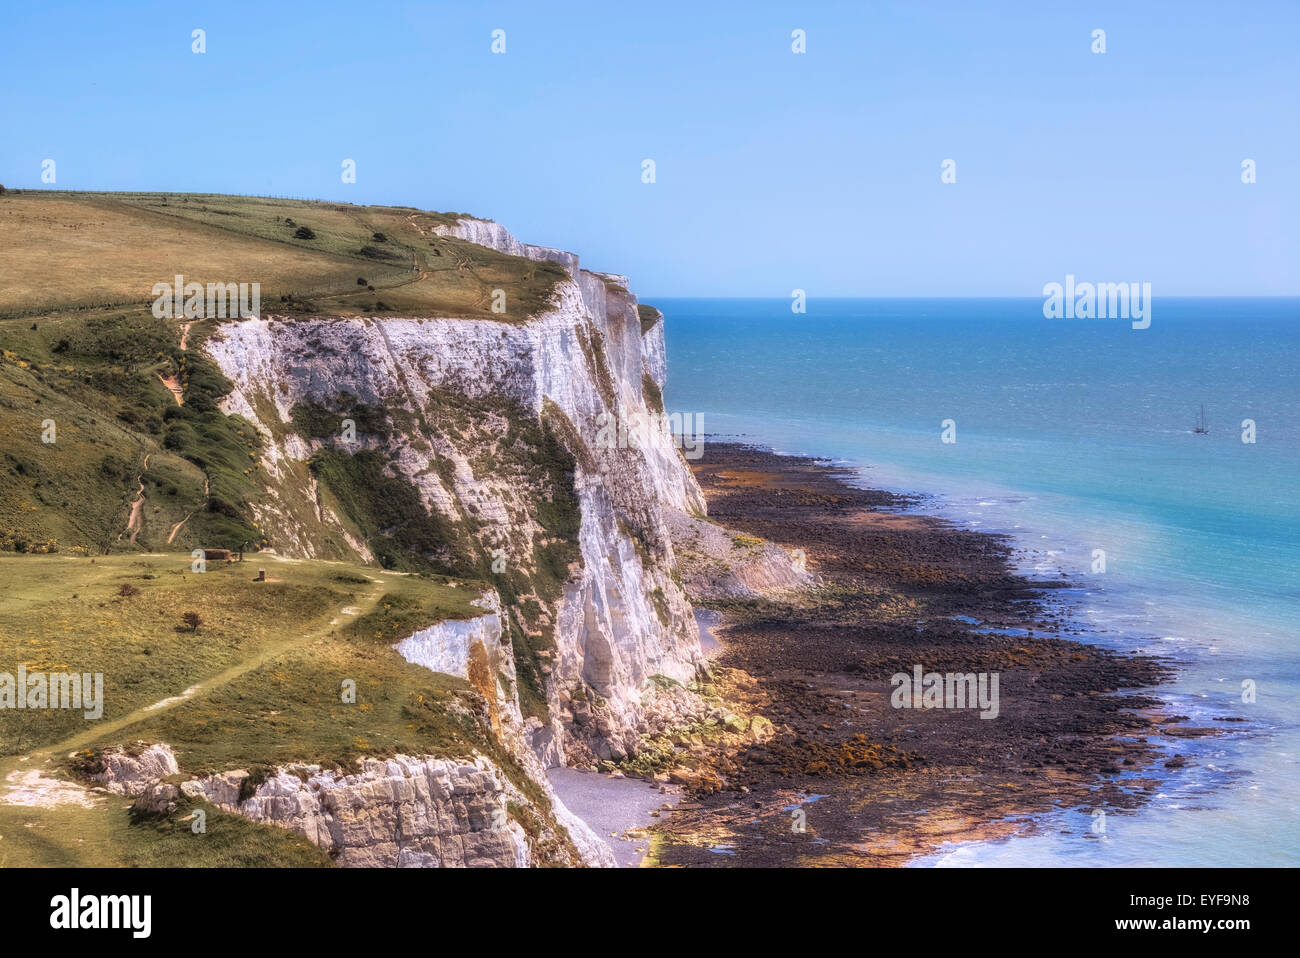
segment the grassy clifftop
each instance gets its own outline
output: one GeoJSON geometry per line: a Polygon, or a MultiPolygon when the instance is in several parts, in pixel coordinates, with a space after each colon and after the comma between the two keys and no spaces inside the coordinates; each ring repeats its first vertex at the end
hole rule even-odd
{"type": "MultiPolygon", "coordinates": [[[[82,709],[0,709],[0,793],[9,793],[25,775],[39,774],[47,786],[79,789],[77,770],[91,766],[100,747],[142,741],[165,741],[173,745],[183,774],[201,774],[239,768],[254,770],[300,761],[347,767],[359,759],[401,753],[461,757],[486,752],[518,775],[489,733],[480,700],[465,681],[409,664],[390,645],[396,638],[446,618],[477,617],[476,589],[436,577],[402,575],[336,562],[210,563],[205,573],[194,573],[187,554],[77,558],[56,555],[0,557],[0,671],[102,673],[102,718],[86,721],[82,709]],[[267,582],[254,581],[258,565],[267,567],[267,582]],[[344,682],[354,683],[354,700],[343,697],[344,682]],[[185,612],[197,614],[196,628],[185,621],[185,612]]],[[[206,807],[210,829],[201,842],[193,838],[184,809],[164,821],[132,821],[125,802],[83,791],[76,801],[0,800],[0,865],[329,865],[329,858],[300,837],[206,807]]]]}
{"type": "Polygon", "coordinates": [[[336,762],[417,742],[406,740],[408,720],[389,715],[375,703],[381,699],[400,711],[409,695],[437,698],[433,673],[409,665],[389,646],[399,638],[444,618],[471,618],[484,613],[471,603],[479,593],[475,586],[453,586],[445,578],[402,575],[345,563],[282,560],[208,563],[204,573],[194,572],[188,554],[91,557],[0,555],[0,576],[7,584],[0,610],[0,670],[12,673],[20,663],[33,673],[86,672],[104,674],[103,719],[87,723],[79,710],[0,710],[0,757],[60,743],[93,744],[96,738],[73,742],[72,735],[174,739],[185,760],[202,769],[288,758],[336,762]],[[359,707],[341,705],[335,673],[357,680],[359,707]],[[145,709],[196,686],[200,693],[166,711],[145,709]],[[183,614],[193,611],[201,623],[190,629],[183,614]],[[267,569],[268,582],[254,582],[259,567],[267,569]]]}
{"type": "Polygon", "coordinates": [[[523,320],[546,306],[556,282],[566,275],[557,265],[535,262],[436,234],[433,227],[455,223],[460,215],[434,213],[403,207],[368,207],[349,204],[207,194],[16,192],[0,195],[0,317],[25,317],[55,310],[145,306],[153,302],[152,285],[182,273],[188,281],[261,283],[262,310],[275,314],[352,315],[394,314],[523,320]],[[510,292],[506,316],[490,311],[495,287],[510,292]]]}
{"type": "Polygon", "coordinates": [[[220,320],[158,319],[152,313],[153,286],[183,275],[188,283],[260,283],[262,314],[328,316],[363,315],[452,316],[520,323],[547,305],[563,270],[435,234],[434,229],[460,217],[405,208],[198,194],[9,191],[0,196],[0,551],[89,553],[266,545],[250,506],[263,489],[258,479],[260,440],[249,423],[218,410],[230,384],[197,348],[220,320]],[[507,290],[506,314],[491,312],[493,289],[507,290]]]}

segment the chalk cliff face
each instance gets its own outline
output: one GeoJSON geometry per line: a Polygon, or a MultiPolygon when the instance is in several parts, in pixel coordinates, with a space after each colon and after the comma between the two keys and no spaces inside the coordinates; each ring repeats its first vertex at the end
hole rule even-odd
{"type": "Polygon", "coordinates": [[[352,773],[300,764],[281,767],[247,790],[248,771],[241,769],[177,782],[175,758],[167,744],[152,744],[141,755],[117,754],[98,779],[108,791],[135,796],[134,811],[150,815],[171,814],[183,796],[204,800],[223,810],[299,833],[325,851],[342,867],[529,867],[543,865],[614,867],[617,862],[607,844],[550,793],[538,803],[512,784],[500,768],[485,757],[463,760],[397,755],[384,760],[364,759],[352,773]],[[169,770],[173,778],[164,782],[160,774],[169,770]]]}
{"type": "Polygon", "coordinates": [[[243,772],[232,772],[182,784],[182,792],[200,794],[219,808],[296,831],[335,857],[342,867],[523,867],[553,865],[612,867],[616,864],[609,846],[551,796],[552,819],[527,799],[493,763],[481,757],[472,762],[399,755],[385,760],[364,759],[358,773],[348,774],[315,766],[289,766],[260,784],[250,798],[239,799],[243,772]],[[532,833],[520,823],[526,817],[532,833]]]}
{"type": "Polygon", "coordinates": [[[550,308],[532,318],[511,316],[508,289],[503,321],[403,317],[257,319],[223,325],[203,346],[235,385],[224,407],[251,420],[266,436],[262,462],[271,492],[256,508],[259,525],[279,552],[302,557],[375,559],[372,547],[317,485],[306,461],[323,447],[374,450],[384,455],[389,473],[410,482],[429,513],[465,525],[478,549],[507,569],[535,573],[537,550],[550,540],[537,514],[537,491],[492,455],[510,437],[509,416],[477,411],[458,419],[447,414],[449,394],[473,401],[500,401],[556,431],[576,463],[572,484],[580,515],[578,554],[555,593],[484,599],[490,611],[472,624],[441,624],[398,645],[403,656],[438,670],[467,670],[474,641],[495,655],[492,668],[514,669],[502,626],[516,626],[537,643],[545,706],[521,712],[517,688],[494,704],[503,730],[548,765],[622,758],[634,751],[642,733],[691,718],[699,703],[660,675],[688,683],[702,663],[691,607],[679,584],[666,516],[669,511],[704,513],[704,501],[678,449],[661,433],[623,444],[610,424],[648,419],[658,412],[656,395],[666,377],[662,321],[644,330],[626,278],[582,270],[574,254],[521,244],[496,223],[465,219],[449,232],[503,252],[562,265],[569,276],[556,287],[550,308]],[[298,402],[336,403],[340,397],[385,410],[393,427],[381,435],[358,435],[353,445],[301,434],[291,413],[298,402]]]}

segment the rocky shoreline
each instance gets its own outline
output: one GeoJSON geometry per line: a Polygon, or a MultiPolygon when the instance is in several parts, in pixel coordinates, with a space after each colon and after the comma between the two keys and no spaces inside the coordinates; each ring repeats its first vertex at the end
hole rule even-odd
{"type": "Polygon", "coordinates": [[[782,547],[807,584],[746,594],[728,577],[681,548],[683,575],[695,603],[723,614],[710,688],[738,715],[762,715],[774,722],[774,734],[762,741],[721,741],[695,750],[687,797],[654,832],[652,863],[670,866],[898,866],[945,843],[1021,834],[1052,809],[1081,808],[1084,832],[1101,812],[1121,814],[1144,803],[1180,765],[1176,740],[1217,731],[1189,727],[1149,691],[1171,675],[1169,661],[1116,653],[1062,636],[1079,628],[1052,607],[1051,589],[1064,583],[1032,580],[1014,572],[1012,548],[1005,538],[907,512],[908,498],[852,485],[854,474],[808,458],[781,456],[749,446],[711,442],[693,471],[708,501],[709,523],[725,530],[741,553],[782,547]],[[925,673],[997,675],[997,718],[983,719],[976,708],[901,708],[890,677],[919,668],[925,673]]]}

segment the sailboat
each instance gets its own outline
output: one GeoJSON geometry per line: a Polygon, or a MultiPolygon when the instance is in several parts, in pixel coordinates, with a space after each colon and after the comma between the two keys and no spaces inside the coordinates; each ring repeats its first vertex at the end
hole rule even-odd
{"type": "Polygon", "coordinates": [[[1204,405],[1201,404],[1193,432],[1200,435],[1209,434],[1208,423],[1206,419],[1204,405]]]}

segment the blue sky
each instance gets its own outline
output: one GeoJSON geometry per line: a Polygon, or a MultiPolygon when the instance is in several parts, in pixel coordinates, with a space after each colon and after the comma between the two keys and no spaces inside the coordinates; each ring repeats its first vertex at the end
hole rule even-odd
{"type": "Polygon", "coordinates": [[[57,188],[267,193],[467,211],[498,220],[528,242],[574,249],[588,267],[626,273],[644,296],[840,296],[1039,295],[1043,284],[1073,273],[1083,281],[1151,281],[1155,295],[1300,295],[1300,3],[1197,3],[515,3],[105,4],[98,2],[7,4],[0,32],[0,183],[39,188],[42,159],[57,160],[57,188]],[[794,28],[806,30],[807,54],[790,52],[794,28]],[[357,183],[339,180],[344,158],[357,161],[357,183]],[[1241,183],[1241,162],[1256,160],[1258,182],[1241,183]],[[194,28],[206,30],[207,53],[190,52],[194,28]],[[640,182],[644,158],[656,160],[657,183],[640,182]],[[506,54],[491,53],[492,30],[506,30],[506,54]],[[941,162],[955,159],[957,183],[941,183],[941,162]],[[1096,28],[1106,30],[1106,54],[1090,52],[1096,28]]]}

